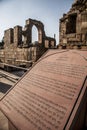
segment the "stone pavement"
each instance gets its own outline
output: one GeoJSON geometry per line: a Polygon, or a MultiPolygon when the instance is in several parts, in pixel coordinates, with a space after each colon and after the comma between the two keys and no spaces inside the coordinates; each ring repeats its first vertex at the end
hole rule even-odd
{"type": "MultiPolygon", "coordinates": [[[[8,122],[6,118],[0,110],[0,130],[8,130],[8,122]]],[[[4,94],[0,92],[0,100],[1,98],[2,97],[4,96],[4,94]]],[[[1,84],[0,86],[1,88],[1,84]]]]}
{"type": "MultiPolygon", "coordinates": [[[[11,87],[12,86],[14,85],[14,81],[13,83],[12,81],[5,78],[0,75],[0,100],[2,98],[11,87]]],[[[0,130],[8,130],[8,121],[1,111],[0,112],[0,130]]]]}
{"type": "Polygon", "coordinates": [[[8,130],[8,122],[6,118],[0,110],[0,130],[8,130]]]}

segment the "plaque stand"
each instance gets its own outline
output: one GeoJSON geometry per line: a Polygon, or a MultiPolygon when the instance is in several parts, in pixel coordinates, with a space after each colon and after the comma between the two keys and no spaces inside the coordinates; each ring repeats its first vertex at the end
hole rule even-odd
{"type": "Polygon", "coordinates": [[[85,126],[86,128],[86,118],[87,114],[86,116],[86,111],[87,107],[86,109],[86,103],[84,103],[82,108],[80,112],[80,115],[78,115],[78,118],[74,127],[74,130],[75,130],[79,129],[77,130],[84,129],[85,126]]]}

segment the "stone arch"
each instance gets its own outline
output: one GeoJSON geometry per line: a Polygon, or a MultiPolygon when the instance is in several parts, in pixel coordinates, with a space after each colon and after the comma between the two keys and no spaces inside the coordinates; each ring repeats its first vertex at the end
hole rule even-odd
{"type": "Polygon", "coordinates": [[[43,43],[45,36],[44,26],[42,22],[41,24],[41,22],[36,20],[28,19],[27,21],[26,19],[26,24],[24,29],[23,34],[25,38],[24,43],[29,45],[31,43],[32,39],[32,29],[33,25],[37,28],[38,32],[38,42],[39,44],[43,44],[43,43]]]}

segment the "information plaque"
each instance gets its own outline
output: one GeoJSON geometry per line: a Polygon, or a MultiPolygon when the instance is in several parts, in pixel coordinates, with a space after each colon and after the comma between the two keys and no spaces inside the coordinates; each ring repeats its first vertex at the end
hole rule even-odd
{"type": "Polygon", "coordinates": [[[87,61],[86,59],[87,53],[85,50],[84,52],[73,50],[60,50],[62,51],[56,50],[49,50],[27,73],[26,75],[22,77],[16,85],[1,99],[0,103],[0,107],[1,111],[5,114],[9,121],[19,130],[69,130],[71,127],[75,119],[75,117],[78,111],[81,106],[86,90],[87,84],[86,80],[87,72],[87,61]]]}

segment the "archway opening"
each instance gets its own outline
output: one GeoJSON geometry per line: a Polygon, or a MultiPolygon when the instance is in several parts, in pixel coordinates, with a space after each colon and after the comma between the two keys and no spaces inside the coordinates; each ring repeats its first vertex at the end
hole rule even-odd
{"type": "Polygon", "coordinates": [[[38,30],[36,26],[34,25],[33,24],[32,31],[32,37],[31,42],[33,43],[38,42],[38,30]]]}
{"type": "Polygon", "coordinates": [[[86,37],[85,38],[87,43],[87,32],[86,34],[86,37]]]}
{"type": "Polygon", "coordinates": [[[24,42],[24,35],[22,35],[22,45],[24,42]]]}
{"type": "Polygon", "coordinates": [[[70,15],[68,19],[68,21],[66,25],[66,34],[76,33],[76,25],[77,15],[75,13],[74,15],[70,15]]]}

